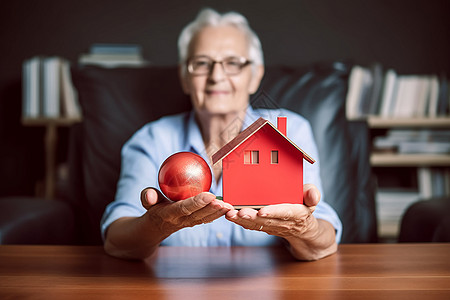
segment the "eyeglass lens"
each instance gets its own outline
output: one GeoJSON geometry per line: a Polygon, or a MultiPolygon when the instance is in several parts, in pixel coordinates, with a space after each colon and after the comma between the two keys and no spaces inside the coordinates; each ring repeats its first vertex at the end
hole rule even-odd
{"type": "Polygon", "coordinates": [[[212,68],[214,67],[215,63],[220,63],[222,66],[225,73],[230,74],[238,74],[242,69],[244,67],[250,62],[244,58],[236,57],[228,57],[221,61],[216,61],[211,58],[207,57],[198,57],[190,60],[189,65],[189,69],[191,73],[198,74],[205,74],[211,72],[212,68]]]}

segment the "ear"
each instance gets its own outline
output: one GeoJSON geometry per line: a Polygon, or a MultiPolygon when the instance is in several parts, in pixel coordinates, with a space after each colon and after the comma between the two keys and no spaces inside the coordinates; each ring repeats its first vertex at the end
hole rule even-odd
{"type": "Polygon", "coordinates": [[[187,77],[188,75],[185,69],[184,73],[183,71],[183,67],[180,65],[179,64],[178,72],[182,89],[184,93],[188,95],[190,94],[189,85],[187,81],[187,77]]]}
{"type": "Polygon", "coordinates": [[[262,65],[258,65],[255,69],[250,82],[249,87],[249,91],[248,89],[249,94],[253,94],[257,91],[259,87],[264,74],[264,66],[262,65]]]}

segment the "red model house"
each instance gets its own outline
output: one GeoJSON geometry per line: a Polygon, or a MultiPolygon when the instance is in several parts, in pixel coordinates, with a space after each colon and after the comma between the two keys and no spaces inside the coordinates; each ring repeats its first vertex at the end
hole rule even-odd
{"type": "Polygon", "coordinates": [[[285,203],[303,203],[303,158],[311,164],[315,162],[312,158],[286,137],[287,117],[278,117],[277,127],[261,117],[212,156],[213,165],[222,160],[223,192],[223,200],[237,207],[259,207],[267,205],[285,203]]]}

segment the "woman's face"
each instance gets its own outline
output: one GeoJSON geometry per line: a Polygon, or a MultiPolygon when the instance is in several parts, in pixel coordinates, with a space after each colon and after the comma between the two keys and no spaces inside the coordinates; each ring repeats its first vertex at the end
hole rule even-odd
{"type": "MultiPolygon", "coordinates": [[[[242,68],[240,73],[233,75],[226,74],[221,63],[215,63],[210,71],[202,75],[198,75],[190,74],[187,70],[182,79],[182,85],[185,92],[190,95],[195,110],[199,114],[215,115],[232,114],[245,111],[249,103],[249,95],[256,92],[261,80],[264,71],[262,66],[257,66],[256,71],[252,73],[252,65],[248,65],[242,68]]],[[[248,54],[248,44],[244,34],[237,28],[230,26],[222,26],[218,27],[206,27],[196,34],[191,42],[189,49],[189,57],[205,56],[219,62],[230,57],[238,57],[249,59],[248,54]]]]}

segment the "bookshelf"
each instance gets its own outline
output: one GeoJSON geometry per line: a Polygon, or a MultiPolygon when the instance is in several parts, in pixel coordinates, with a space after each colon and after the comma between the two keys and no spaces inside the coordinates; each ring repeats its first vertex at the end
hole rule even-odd
{"type": "Polygon", "coordinates": [[[381,240],[396,241],[402,216],[408,207],[415,201],[450,195],[450,81],[445,72],[430,74],[402,74],[391,68],[383,66],[379,61],[367,66],[354,65],[350,73],[346,104],[346,115],[348,120],[367,121],[370,131],[372,147],[370,155],[370,163],[378,181],[377,200],[378,233],[381,240]]]}
{"type": "MultiPolygon", "coordinates": [[[[419,169],[440,168],[450,168],[450,154],[445,154],[407,153],[403,154],[395,152],[378,152],[373,150],[370,157],[371,165],[378,176],[384,176],[377,173],[377,170],[385,169],[394,171],[403,170],[399,173],[409,173],[409,177],[414,177],[413,172],[416,171],[417,186],[407,188],[403,187],[387,187],[379,186],[377,193],[377,201],[379,220],[379,226],[378,230],[380,239],[388,241],[396,241],[399,232],[399,228],[401,217],[407,208],[411,203],[420,199],[424,199],[421,189],[422,182],[419,173],[419,169]]],[[[367,122],[372,134],[372,140],[378,134],[393,129],[442,130],[446,130],[450,129],[450,117],[446,116],[432,117],[396,118],[385,118],[378,116],[368,116],[367,122]]]]}
{"type": "Polygon", "coordinates": [[[44,136],[45,170],[44,187],[36,190],[36,194],[52,200],[55,196],[56,180],[56,160],[58,141],[58,128],[63,127],[68,127],[82,120],[81,108],[78,102],[78,98],[76,90],[72,83],[70,68],[71,63],[67,59],[57,56],[47,56],[37,55],[23,61],[22,68],[22,115],[21,122],[23,126],[32,127],[42,127],[46,130],[44,136]]]}
{"type": "MultiPolygon", "coordinates": [[[[81,107],[78,101],[78,93],[73,85],[70,70],[71,62],[66,58],[55,56],[36,55],[23,61],[22,68],[22,117],[21,122],[23,126],[45,128],[44,140],[45,166],[45,175],[43,193],[37,192],[39,196],[43,196],[48,199],[53,199],[55,195],[57,166],[58,128],[71,126],[82,121],[82,114],[81,107]]],[[[80,55],[78,62],[81,65],[94,65],[102,67],[140,67],[149,64],[142,56],[142,46],[134,44],[92,44],[89,53],[80,55]]]]}
{"type": "Polygon", "coordinates": [[[81,122],[81,118],[65,118],[61,117],[59,118],[22,118],[21,122],[23,126],[34,126],[38,127],[40,126],[45,128],[44,142],[45,164],[44,193],[44,197],[49,200],[54,199],[55,195],[56,179],[56,165],[58,138],[58,127],[70,126],[76,123],[81,122]]]}

